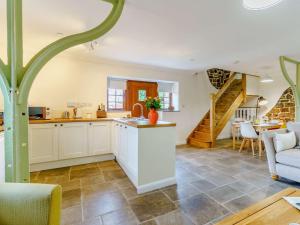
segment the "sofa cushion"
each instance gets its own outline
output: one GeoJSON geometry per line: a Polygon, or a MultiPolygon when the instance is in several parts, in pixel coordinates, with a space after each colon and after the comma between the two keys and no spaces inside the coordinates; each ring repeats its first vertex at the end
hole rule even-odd
{"type": "Polygon", "coordinates": [[[287,126],[288,131],[294,131],[296,136],[297,141],[297,145],[300,145],[300,122],[289,122],[288,121],[287,126]]]}
{"type": "Polygon", "coordinates": [[[295,167],[300,168],[300,150],[298,149],[289,149],[291,150],[282,151],[276,154],[276,162],[286,165],[295,167]]]}
{"type": "Polygon", "coordinates": [[[292,130],[291,132],[283,134],[276,133],[274,138],[274,142],[275,150],[278,152],[294,148],[296,145],[296,137],[294,132],[292,130]]]}

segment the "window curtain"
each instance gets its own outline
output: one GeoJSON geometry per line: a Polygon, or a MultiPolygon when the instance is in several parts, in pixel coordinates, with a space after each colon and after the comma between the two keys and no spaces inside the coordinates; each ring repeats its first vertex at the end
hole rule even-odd
{"type": "Polygon", "coordinates": [[[108,81],[108,88],[113,89],[117,89],[126,90],[126,80],[118,79],[113,79],[109,78],[108,81]]]}

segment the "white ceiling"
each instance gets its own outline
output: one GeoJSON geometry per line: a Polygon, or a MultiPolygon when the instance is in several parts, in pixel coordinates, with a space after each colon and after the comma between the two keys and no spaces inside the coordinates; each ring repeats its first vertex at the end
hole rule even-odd
{"type": "MultiPolygon", "coordinates": [[[[197,71],[213,67],[219,67],[257,74],[258,73],[279,73],[278,56],[285,55],[300,57],[300,0],[285,0],[277,6],[263,11],[248,11],[242,7],[242,0],[126,0],[124,12],[119,22],[109,34],[99,40],[99,46],[92,52],[85,46],[80,46],[68,52],[86,57],[95,57],[142,64],[197,71]]],[[[60,37],[57,33],[61,32],[64,36],[85,30],[96,25],[105,18],[110,8],[108,4],[99,0],[23,0],[24,16],[24,33],[25,51],[34,53],[46,45],[60,37]]],[[[0,0],[0,23],[1,27],[0,42],[5,45],[5,5],[5,0],[0,0]]]]}

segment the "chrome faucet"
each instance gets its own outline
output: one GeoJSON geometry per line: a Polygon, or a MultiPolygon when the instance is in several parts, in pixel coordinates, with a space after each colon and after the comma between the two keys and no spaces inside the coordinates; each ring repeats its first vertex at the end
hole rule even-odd
{"type": "Polygon", "coordinates": [[[135,106],[139,106],[141,110],[141,114],[139,118],[142,119],[146,118],[144,116],[143,109],[143,105],[139,103],[136,103],[134,104],[132,109],[134,110],[135,106]]]}

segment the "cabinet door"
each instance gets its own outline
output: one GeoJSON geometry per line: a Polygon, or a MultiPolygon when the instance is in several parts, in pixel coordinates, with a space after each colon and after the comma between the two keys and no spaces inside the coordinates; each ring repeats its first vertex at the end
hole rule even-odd
{"type": "Polygon", "coordinates": [[[86,123],[63,123],[65,124],[60,124],[59,131],[59,158],[62,159],[67,159],[79,157],[83,157],[88,155],[88,151],[87,136],[88,136],[87,125],[86,123]]]}
{"type": "Polygon", "coordinates": [[[112,153],[116,156],[114,157],[118,158],[118,148],[117,150],[118,146],[118,124],[119,123],[113,122],[111,126],[111,147],[112,153]]]}
{"type": "Polygon", "coordinates": [[[128,127],[127,130],[127,165],[128,169],[130,169],[133,174],[137,174],[138,168],[138,129],[133,127],[128,127]]]}
{"type": "Polygon", "coordinates": [[[127,126],[123,124],[120,124],[119,127],[119,144],[118,148],[119,150],[118,154],[119,158],[124,165],[127,165],[128,161],[127,159],[128,155],[127,150],[127,126]]]}
{"type": "Polygon", "coordinates": [[[110,123],[108,122],[99,122],[95,123],[89,123],[88,131],[89,139],[89,155],[97,155],[101,154],[110,153],[111,152],[110,147],[110,123]]]}
{"type": "Polygon", "coordinates": [[[58,131],[57,124],[40,124],[36,125],[30,125],[29,128],[29,155],[30,163],[37,163],[53,161],[58,160],[58,131]]]}

